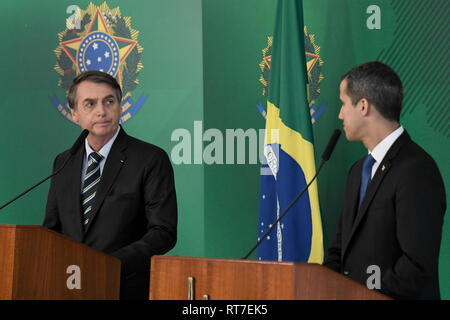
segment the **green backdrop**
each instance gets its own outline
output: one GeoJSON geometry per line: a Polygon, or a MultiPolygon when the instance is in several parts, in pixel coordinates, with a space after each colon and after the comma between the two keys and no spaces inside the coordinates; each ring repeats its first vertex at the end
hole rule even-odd
{"type": "MultiPolygon", "coordinates": [[[[181,129],[190,134],[191,162],[174,165],[179,211],[179,236],[177,246],[169,253],[174,255],[241,258],[256,241],[259,197],[260,163],[252,164],[247,152],[245,164],[237,164],[237,139],[235,143],[233,164],[226,164],[226,129],[260,130],[266,125],[257,105],[265,107],[264,85],[259,78],[267,74],[263,61],[267,56],[268,37],[272,35],[276,0],[159,0],[145,1],[106,1],[110,9],[119,7],[122,17],[130,17],[130,26],[139,32],[137,41],[143,48],[141,59],[143,67],[138,76],[139,82],[131,97],[135,102],[144,93],[148,99],[134,116],[122,125],[129,134],[163,147],[169,155],[180,142],[187,143],[188,138],[174,139],[172,134],[181,129]],[[206,164],[201,155],[202,150],[217,140],[202,141],[202,132],[215,128],[223,137],[223,164],[206,164]],[[201,132],[194,132],[194,121],[202,126],[201,132]]],[[[304,17],[308,35],[308,49],[316,61],[311,70],[311,97],[314,103],[316,160],[320,156],[333,129],[342,127],[338,119],[340,75],[359,63],[377,59],[388,63],[398,72],[405,85],[405,100],[401,122],[415,140],[434,157],[444,178],[448,196],[450,173],[448,89],[448,25],[445,20],[448,15],[448,1],[375,0],[304,0],[304,17]]],[[[55,95],[62,101],[66,92],[58,84],[59,74],[53,69],[58,60],[54,52],[59,45],[58,33],[66,29],[67,7],[76,4],[82,11],[87,9],[90,1],[29,1],[5,0],[0,3],[1,39],[0,69],[2,73],[0,89],[2,124],[0,128],[0,203],[5,202],[50,172],[55,155],[71,146],[80,129],[63,117],[49,98],[55,95]]],[[[362,145],[341,139],[330,161],[324,168],[318,181],[325,249],[334,237],[346,173],[351,164],[366,152],[362,145]]],[[[0,224],[40,224],[43,219],[48,188],[48,182],[0,212],[0,224]]],[[[446,299],[450,298],[450,225],[447,218],[444,225],[440,261],[441,296],[446,299]]],[[[104,1],[93,1],[94,5],[101,6],[104,1]]],[[[248,152],[251,141],[245,141],[248,152]]]]}

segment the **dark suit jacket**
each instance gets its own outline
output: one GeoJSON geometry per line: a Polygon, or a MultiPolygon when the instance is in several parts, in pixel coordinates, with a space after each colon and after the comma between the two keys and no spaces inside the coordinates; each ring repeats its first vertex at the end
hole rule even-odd
{"type": "Polygon", "coordinates": [[[440,173],[433,159],[421,148],[411,140],[406,130],[393,144],[382,161],[369,185],[360,208],[358,209],[359,192],[362,169],[364,159],[360,159],[351,168],[348,176],[335,240],[327,250],[323,264],[365,285],[372,272],[368,273],[367,268],[373,264],[381,269],[381,292],[394,298],[403,299],[439,299],[438,262],[444,214],[446,209],[445,189],[440,173]]]}
{"type": "MultiPolygon", "coordinates": [[[[66,166],[59,174],[52,178],[48,198],[43,226],[55,231],[103,252],[119,258],[122,262],[121,283],[121,298],[148,299],[150,260],[152,255],[165,253],[176,245],[177,209],[173,170],[167,154],[160,148],[129,136],[121,129],[106,160],[93,205],[94,216],[88,224],[86,232],[83,232],[80,194],[82,163],[85,151],[84,144],[68,162],[66,166]]],[[[69,156],[68,150],[57,156],[54,162],[54,170],[60,167],[69,156]]]]}

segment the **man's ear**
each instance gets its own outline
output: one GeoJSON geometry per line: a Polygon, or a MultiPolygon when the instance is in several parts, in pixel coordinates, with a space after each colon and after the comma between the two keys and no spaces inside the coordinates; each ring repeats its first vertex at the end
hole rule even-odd
{"type": "Polygon", "coordinates": [[[366,98],[362,98],[359,102],[359,107],[360,111],[363,116],[367,116],[369,113],[371,106],[369,102],[366,98]]]}

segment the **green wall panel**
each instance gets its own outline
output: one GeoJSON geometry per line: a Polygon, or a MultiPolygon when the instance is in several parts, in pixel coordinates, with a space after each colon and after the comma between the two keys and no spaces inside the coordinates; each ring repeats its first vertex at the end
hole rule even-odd
{"type": "MultiPolygon", "coordinates": [[[[226,148],[227,130],[241,130],[257,134],[257,145],[261,143],[258,131],[266,126],[257,104],[265,108],[264,86],[260,81],[263,52],[273,31],[276,0],[132,0],[124,1],[92,1],[95,6],[107,5],[111,9],[119,7],[122,17],[131,17],[130,26],[139,32],[137,40],[142,49],[141,62],[143,67],[138,76],[139,82],[130,97],[136,102],[142,94],[149,97],[137,113],[122,125],[129,134],[162,147],[169,155],[183,141],[172,139],[172,135],[180,130],[189,133],[190,163],[173,162],[179,208],[179,232],[177,246],[169,253],[177,255],[240,258],[252,247],[257,238],[260,161],[250,163],[251,140],[245,140],[245,164],[237,164],[238,143],[235,138],[232,150],[226,148]],[[222,148],[212,155],[222,159],[223,164],[205,162],[204,152],[216,142],[218,134],[223,141],[222,148]],[[204,141],[204,132],[216,133],[214,140],[204,141]],[[226,161],[231,151],[234,155],[232,163],[226,161]],[[200,124],[199,133],[193,128],[200,124]]],[[[448,12],[448,1],[382,0],[304,0],[304,20],[314,53],[320,58],[313,67],[311,80],[320,91],[314,96],[315,120],[313,127],[317,162],[333,129],[343,127],[337,117],[340,108],[339,89],[340,76],[358,63],[379,59],[397,70],[405,85],[404,111],[400,121],[415,140],[434,157],[444,178],[448,195],[450,176],[450,135],[448,99],[448,24],[444,22],[448,12]],[[368,29],[367,22],[374,13],[366,10],[375,4],[380,12],[380,29],[368,29]]],[[[58,33],[66,29],[67,7],[74,4],[83,10],[88,9],[89,1],[22,1],[5,0],[0,3],[1,39],[0,69],[3,73],[0,82],[2,124],[0,128],[0,202],[4,202],[50,173],[54,156],[71,146],[80,129],[63,117],[49,99],[55,95],[62,101],[66,91],[57,85],[59,76],[54,69],[57,59],[54,50],[59,46],[58,33]]],[[[318,180],[325,249],[334,237],[346,175],[351,164],[366,152],[361,144],[351,143],[341,138],[333,155],[318,180]]],[[[48,187],[48,182],[0,212],[0,224],[40,224],[43,220],[48,187]]],[[[447,300],[450,296],[450,223],[445,218],[440,261],[441,296],[447,300]]]]}

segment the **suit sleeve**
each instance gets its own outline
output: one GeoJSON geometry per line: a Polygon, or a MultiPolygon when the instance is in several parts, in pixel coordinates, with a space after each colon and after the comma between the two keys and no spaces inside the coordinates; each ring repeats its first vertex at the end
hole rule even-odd
{"type": "Polygon", "coordinates": [[[130,277],[137,272],[148,271],[149,262],[152,255],[165,253],[174,247],[177,239],[177,206],[173,168],[167,155],[161,148],[156,155],[145,169],[143,181],[143,192],[145,204],[145,213],[147,221],[147,231],[141,239],[110,254],[122,260],[122,274],[126,277],[130,277]]]}
{"type": "MultiPolygon", "coordinates": [[[[55,180],[53,177],[51,180],[50,187],[47,200],[45,215],[43,223],[43,227],[47,228],[54,231],[61,233],[61,224],[59,218],[58,208],[56,198],[56,191],[55,180]]],[[[53,171],[54,173],[58,161],[58,157],[56,157],[53,164],[53,171]]]]}
{"type": "MultiPolygon", "coordinates": [[[[344,217],[343,217],[346,213],[344,210],[344,202],[347,201],[347,196],[344,192],[342,207],[338,222],[336,234],[335,238],[331,245],[328,248],[325,254],[323,265],[337,272],[341,272],[341,261],[342,239],[342,224],[344,217]]],[[[351,177],[355,174],[354,171],[358,162],[355,162],[349,171],[347,177],[346,181],[345,192],[352,189],[350,186],[352,179],[351,177]]]]}
{"type": "Polygon", "coordinates": [[[325,255],[323,265],[337,272],[340,272],[341,266],[341,239],[342,217],[342,213],[341,213],[338,224],[335,238],[331,245],[328,248],[325,255]]]}
{"type": "Polygon", "coordinates": [[[405,168],[399,180],[395,198],[397,231],[397,235],[402,254],[395,264],[393,268],[385,271],[382,278],[381,289],[387,294],[396,298],[409,297],[420,297],[422,292],[427,292],[426,283],[430,283],[433,277],[437,278],[439,254],[443,222],[443,217],[446,209],[445,188],[439,171],[433,160],[416,160],[405,168]]]}

